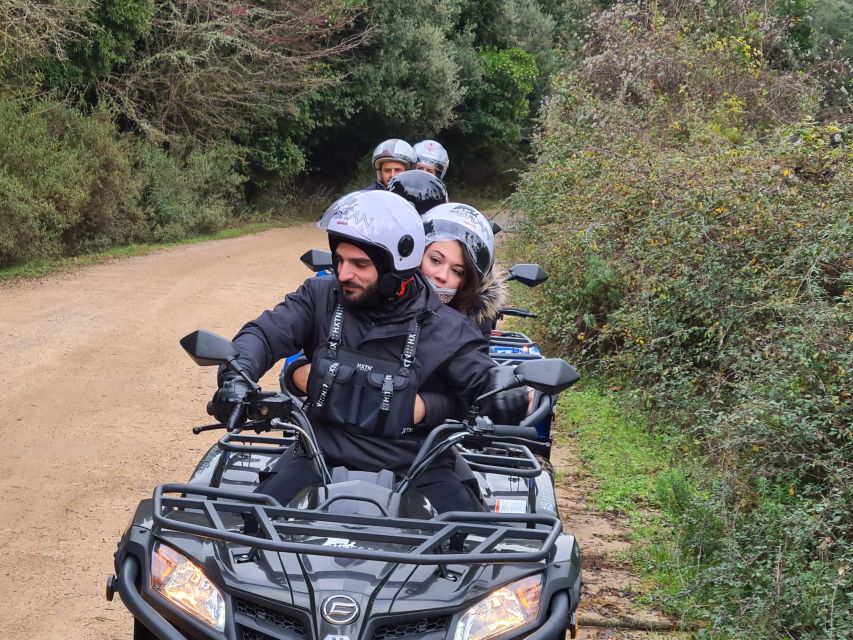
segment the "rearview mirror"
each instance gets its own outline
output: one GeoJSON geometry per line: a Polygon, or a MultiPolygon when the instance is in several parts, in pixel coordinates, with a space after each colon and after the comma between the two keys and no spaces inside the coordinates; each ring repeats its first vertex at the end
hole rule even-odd
{"type": "Polygon", "coordinates": [[[548,279],[548,274],[539,264],[517,264],[510,268],[507,281],[515,280],[523,284],[528,287],[535,287],[548,279]]]}
{"type": "Polygon", "coordinates": [[[197,330],[180,339],[180,344],[195,362],[201,366],[212,366],[226,364],[237,357],[239,353],[232,342],[218,335],[206,330],[197,330]]]}
{"type": "Polygon", "coordinates": [[[567,389],[577,382],[581,378],[575,369],[559,358],[550,358],[546,359],[524,361],[515,368],[514,373],[522,383],[547,395],[555,395],[567,389]]]}
{"type": "Polygon", "coordinates": [[[332,254],[328,251],[316,249],[312,249],[301,255],[300,260],[315,273],[327,270],[332,270],[333,266],[332,254]]]}

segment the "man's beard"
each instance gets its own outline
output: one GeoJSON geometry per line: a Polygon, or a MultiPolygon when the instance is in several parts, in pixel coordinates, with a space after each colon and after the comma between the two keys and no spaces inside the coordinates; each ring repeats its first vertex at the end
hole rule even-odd
{"type": "Polygon", "coordinates": [[[363,310],[379,306],[381,302],[377,289],[377,285],[375,284],[370,286],[359,289],[354,292],[349,294],[345,291],[343,285],[341,288],[342,301],[345,307],[354,311],[363,310]]]}

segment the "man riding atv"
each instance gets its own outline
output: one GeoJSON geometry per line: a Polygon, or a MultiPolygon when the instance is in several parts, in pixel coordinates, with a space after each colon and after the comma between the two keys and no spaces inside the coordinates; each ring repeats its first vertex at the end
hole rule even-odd
{"type": "MultiPolygon", "coordinates": [[[[327,211],[318,225],[328,233],[336,278],[311,278],[272,310],[243,326],[234,341],[242,368],[256,381],[283,356],[302,350],[312,364],[306,405],[319,446],[330,466],[344,466],[352,470],[406,472],[429,429],[437,424],[424,406],[439,407],[443,398],[455,404],[460,394],[470,405],[476,397],[503,384],[512,371],[498,366],[488,357],[487,342],[469,320],[443,303],[418,271],[424,249],[424,224],[412,205],[393,193],[362,190],[339,199],[327,211]]],[[[481,500],[457,472],[455,457],[448,452],[413,484],[441,512],[451,510],[482,511],[481,500]]],[[[286,504],[303,488],[321,482],[306,452],[295,447],[281,456],[257,488],[286,504]]],[[[524,389],[516,389],[493,396],[479,409],[499,422],[513,424],[525,417],[528,396],[524,389]]],[[[249,385],[237,375],[223,368],[219,376],[220,387],[213,399],[216,418],[223,422],[247,394],[249,385]]],[[[436,415],[447,415],[447,410],[436,410],[436,415]]]]}

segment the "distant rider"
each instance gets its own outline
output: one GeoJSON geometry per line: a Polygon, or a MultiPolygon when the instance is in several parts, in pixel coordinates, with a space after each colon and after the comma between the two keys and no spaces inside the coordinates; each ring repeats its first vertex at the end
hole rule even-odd
{"type": "Polygon", "coordinates": [[[434,140],[424,140],[414,145],[414,150],[416,158],[416,163],[415,168],[427,171],[434,174],[443,181],[449,165],[449,157],[445,148],[438,142],[434,140]]]}
{"type": "Polygon", "coordinates": [[[400,196],[412,203],[415,207],[419,214],[423,215],[428,211],[436,206],[448,202],[448,194],[443,182],[433,174],[420,170],[412,170],[400,173],[388,183],[387,190],[400,196]]]}
{"type": "Polygon", "coordinates": [[[364,190],[384,190],[392,178],[400,173],[414,168],[415,162],[415,151],[405,140],[391,138],[382,142],[373,150],[372,161],[376,176],[376,180],[364,190]]]}

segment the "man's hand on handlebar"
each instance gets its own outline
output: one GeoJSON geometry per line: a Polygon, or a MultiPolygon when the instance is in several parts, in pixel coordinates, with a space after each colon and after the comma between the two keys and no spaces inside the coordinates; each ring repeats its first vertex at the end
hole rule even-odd
{"type": "Polygon", "coordinates": [[[246,381],[239,377],[235,377],[224,380],[220,387],[215,393],[212,400],[208,406],[208,413],[221,423],[226,423],[229,419],[237,405],[241,404],[246,397],[250,389],[249,385],[246,381]]]}

